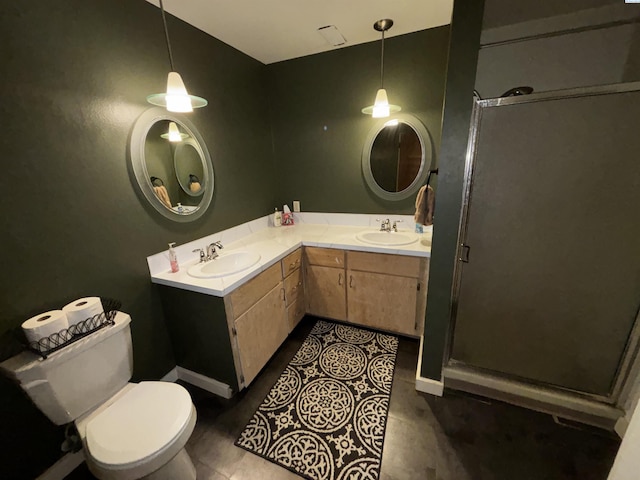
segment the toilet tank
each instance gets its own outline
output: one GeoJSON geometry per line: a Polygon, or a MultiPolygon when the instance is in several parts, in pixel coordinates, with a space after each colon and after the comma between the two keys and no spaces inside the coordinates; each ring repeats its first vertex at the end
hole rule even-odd
{"type": "Polygon", "coordinates": [[[133,363],[130,324],[131,320],[129,314],[117,312],[114,325],[105,327],[58,351],[53,353],[44,359],[34,353],[26,351],[1,363],[0,368],[8,377],[15,379],[35,404],[53,423],[60,425],[72,422],[82,415],[105,401],[125,386],[132,376],[133,363]]]}

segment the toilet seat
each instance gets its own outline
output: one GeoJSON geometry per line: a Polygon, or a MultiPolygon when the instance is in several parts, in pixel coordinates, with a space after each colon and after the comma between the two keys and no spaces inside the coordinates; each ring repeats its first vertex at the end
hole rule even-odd
{"type": "Polygon", "coordinates": [[[129,384],[129,388],[105,409],[101,409],[86,419],[85,446],[92,463],[102,470],[116,470],[120,471],[142,467],[146,464],[157,464],[156,459],[165,453],[175,455],[176,447],[182,448],[190,435],[195,421],[195,411],[189,393],[180,385],[164,382],[143,382],[139,384],[129,384]],[[177,441],[183,445],[175,445],[177,441]],[[178,441],[184,438],[184,442],[178,441]]]}

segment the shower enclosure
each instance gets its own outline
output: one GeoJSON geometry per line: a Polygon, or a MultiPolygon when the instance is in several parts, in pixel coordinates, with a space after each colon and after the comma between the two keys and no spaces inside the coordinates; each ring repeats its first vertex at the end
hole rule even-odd
{"type": "Polygon", "coordinates": [[[519,397],[545,411],[549,403],[590,416],[616,418],[613,406],[619,401],[636,358],[639,332],[636,326],[640,301],[640,82],[476,101],[466,164],[466,178],[455,285],[452,298],[452,324],[444,374],[447,385],[483,393],[490,391],[507,400],[519,397]]]}

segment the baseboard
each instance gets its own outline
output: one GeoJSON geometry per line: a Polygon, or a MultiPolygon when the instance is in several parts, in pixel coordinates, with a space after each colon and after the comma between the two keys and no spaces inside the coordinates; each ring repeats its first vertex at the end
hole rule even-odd
{"type": "Polygon", "coordinates": [[[161,378],[160,381],[169,382],[176,382],[179,378],[177,367],[174,367],[174,368],[161,378]]]}
{"type": "Polygon", "coordinates": [[[68,453],[57,461],[56,463],[39,476],[38,476],[36,480],[62,480],[84,462],[84,457],[81,451],[73,453],[68,453]]]}
{"type": "Polygon", "coordinates": [[[219,381],[201,374],[189,370],[179,366],[178,365],[175,369],[177,373],[178,379],[226,399],[230,399],[233,395],[233,392],[230,386],[219,381]]]}
{"type": "Polygon", "coordinates": [[[444,382],[422,377],[416,375],[416,379],[415,388],[418,391],[436,396],[443,396],[444,386],[444,382]]]}
{"type": "Polygon", "coordinates": [[[444,384],[441,379],[440,381],[424,377],[421,376],[422,355],[424,338],[422,335],[420,338],[420,344],[418,360],[416,371],[415,389],[418,391],[436,396],[443,396],[444,384]]]}

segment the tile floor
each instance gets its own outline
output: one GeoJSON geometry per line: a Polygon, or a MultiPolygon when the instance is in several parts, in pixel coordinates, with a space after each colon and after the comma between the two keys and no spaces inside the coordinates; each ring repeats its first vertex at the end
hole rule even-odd
{"type": "MultiPolygon", "coordinates": [[[[619,444],[617,437],[606,432],[586,431],[556,424],[552,417],[498,402],[472,397],[459,392],[447,391],[440,399],[414,390],[415,370],[419,346],[417,341],[403,338],[400,343],[393,385],[382,463],[381,480],[606,480],[619,444]]],[[[304,319],[250,387],[231,400],[226,401],[188,385],[198,412],[198,421],[187,448],[196,466],[199,480],[300,480],[299,476],[233,445],[238,436],[310,330],[314,319],[310,317],[304,319]]],[[[66,478],[77,480],[94,478],[83,465],[66,478]]]]}

